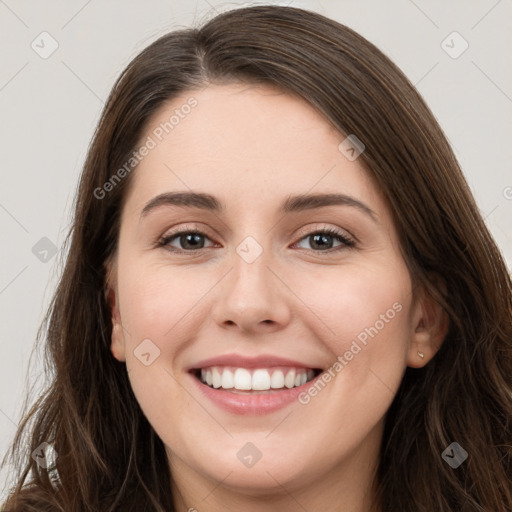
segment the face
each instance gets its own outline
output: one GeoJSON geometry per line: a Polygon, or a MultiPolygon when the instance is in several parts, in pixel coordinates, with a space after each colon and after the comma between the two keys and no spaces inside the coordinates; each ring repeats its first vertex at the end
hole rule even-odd
{"type": "Polygon", "coordinates": [[[338,147],[346,139],[301,98],[266,87],[230,84],[184,93],[156,112],[140,142],[152,146],[135,171],[122,213],[118,250],[112,263],[110,284],[114,294],[112,353],[126,364],[131,384],[141,408],[166,447],[173,473],[190,487],[223,481],[223,488],[256,494],[280,490],[277,481],[291,492],[301,493],[310,486],[356,479],[376,463],[384,418],[407,366],[422,366],[433,354],[424,303],[413,298],[411,279],[401,254],[391,212],[360,159],[338,147]],[[175,113],[172,129],[161,129],[175,113]]]}

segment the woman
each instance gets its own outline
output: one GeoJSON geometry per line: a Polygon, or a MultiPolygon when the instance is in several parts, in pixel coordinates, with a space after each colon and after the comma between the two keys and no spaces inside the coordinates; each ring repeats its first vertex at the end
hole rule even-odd
{"type": "Polygon", "coordinates": [[[66,265],[47,319],[47,348],[56,376],[22,424],[12,449],[21,470],[5,511],[297,511],[511,511],[512,285],[502,258],[481,217],[448,142],[427,106],[401,71],[372,44],[348,28],[318,14],[290,7],[259,6],[222,13],[200,28],[173,32],[157,40],[132,61],[114,86],[97,129],[82,173],[66,265]],[[31,445],[21,442],[28,433],[31,445]]]}

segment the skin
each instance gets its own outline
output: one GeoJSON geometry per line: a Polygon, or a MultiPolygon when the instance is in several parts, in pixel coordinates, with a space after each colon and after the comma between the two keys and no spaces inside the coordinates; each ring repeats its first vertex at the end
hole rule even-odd
{"type": "MultiPolygon", "coordinates": [[[[145,157],[136,170],[122,212],[118,251],[109,266],[113,328],[111,353],[120,361],[125,361],[134,393],[147,418],[165,444],[171,467],[177,510],[259,512],[309,510],[367,512],[373,500],[371,484],[378,461],[385,414],[399,386],[406,366],[423,367],[434,355],[447,331],[446,315],[418,288],[414,288],[401,252],[390,209],[360,159],[349,161],[337,146],[346,138],[302,99],[272,88],[232,83],[184,93],[158,110],[140,141],[193,95],[199,104],[145,157]],[[397,302],[402,308],[307,405],[296,402],[271,414],[243,416],[224,411],[199,393],[185,369],[206,358],[231,353],[249,356],[270,354],[310,363],[311,367],[327,369],[350,348],[352,341],[367,327],[371,326],[397,302]],[[364,203],[375,213],[377,222],[355,207],[335,205],[297,213],[280,214],[277,209],[290,194],[344,192],[364,203]],[[141,217],[143,207],[162,192],[191,190],[214,194],[226,207],[220,214],[181,206],[162,206],[141,217]],[[177,254],[156,245],[163,235],[196,227],[204,233],[203,248],[177,254]],[[358,240],[355,248],[348,247],[334,237],[328,239],[333,249],[317,247],[310,236],[328,227],[358,240]],[[261,257],[248,264],[235,250],[246,236],[254,237],[263,250],[261,257]],[[151,339],[161,354],[147,367],[133,353],[143,339],[151,339]],[[263,456],[251,469],[244,466],[236,454],[247,442],[252,442],[263,456]]],[[[170,246],[184,251],[183,238],[175,237],[170,246]]]]}

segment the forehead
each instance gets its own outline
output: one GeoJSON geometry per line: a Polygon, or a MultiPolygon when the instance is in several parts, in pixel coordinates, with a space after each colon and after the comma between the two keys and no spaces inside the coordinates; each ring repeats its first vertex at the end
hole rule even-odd
{"type": "Polygon", "coordinates": [[[317,111],[302,98],[271,87],[235,83],[226,85],[211,85],[203,90],[186,91],[160,107],[148,122],[140,139],[140,146],[151,139],[152,148],[138,165],[134,173],[130,194],[138,207],[153,196],[166,191],[192,189],[210,192],[218,197],[227,205],[231,203],[244,208],[262,208],[268,203],[281,202],[283,196],[309,193],[347,193],[374,203],[375,208],[383,208],[382,197],[361,160],[349,161],[338,147],[346,137],[338,131],[317,111]]]}

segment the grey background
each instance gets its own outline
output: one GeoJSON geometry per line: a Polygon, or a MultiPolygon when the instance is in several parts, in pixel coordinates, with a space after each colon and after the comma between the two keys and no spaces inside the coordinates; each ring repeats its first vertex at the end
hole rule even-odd
{"type": "MultiPolygon", "coordinates": [[[[102,1],[96,0],[50,1],[0,0],[0,109],[1,115],[0,218],[1,246],[0,287],[1,334],[0,353],[0,457],[6,452],[18,422],[27,382],[34,383],[35,395],[42,385],[42,358],[36,351],[28,368],[37,330],[57,281],[61,254],[51,250],[60,248],[70,224],[70,212],[81,167],[99,114],[114,80],[131,59],[152,41],[170,30],[196,24],[217,13],[250,2],[224,2],[201,0],[102,1]],[[47,59],[39,54],[51,49],[51,40],[40,33],[47,31],[59,46],[47,59]]],[[[423,95],[450,140],[489,227],[512,269],[512,60],[512,0],[346,0],[263,2],[309,8],[346,24],[365,36],[398,64],[423,95]],[[450,56],[464,48],[462,39],[449,35],[456,30],[470,46],[457,59],[450,56]]],[[[2,496],[2,487],[8,474],[0,475],[0,500],[2,496]]]]}

